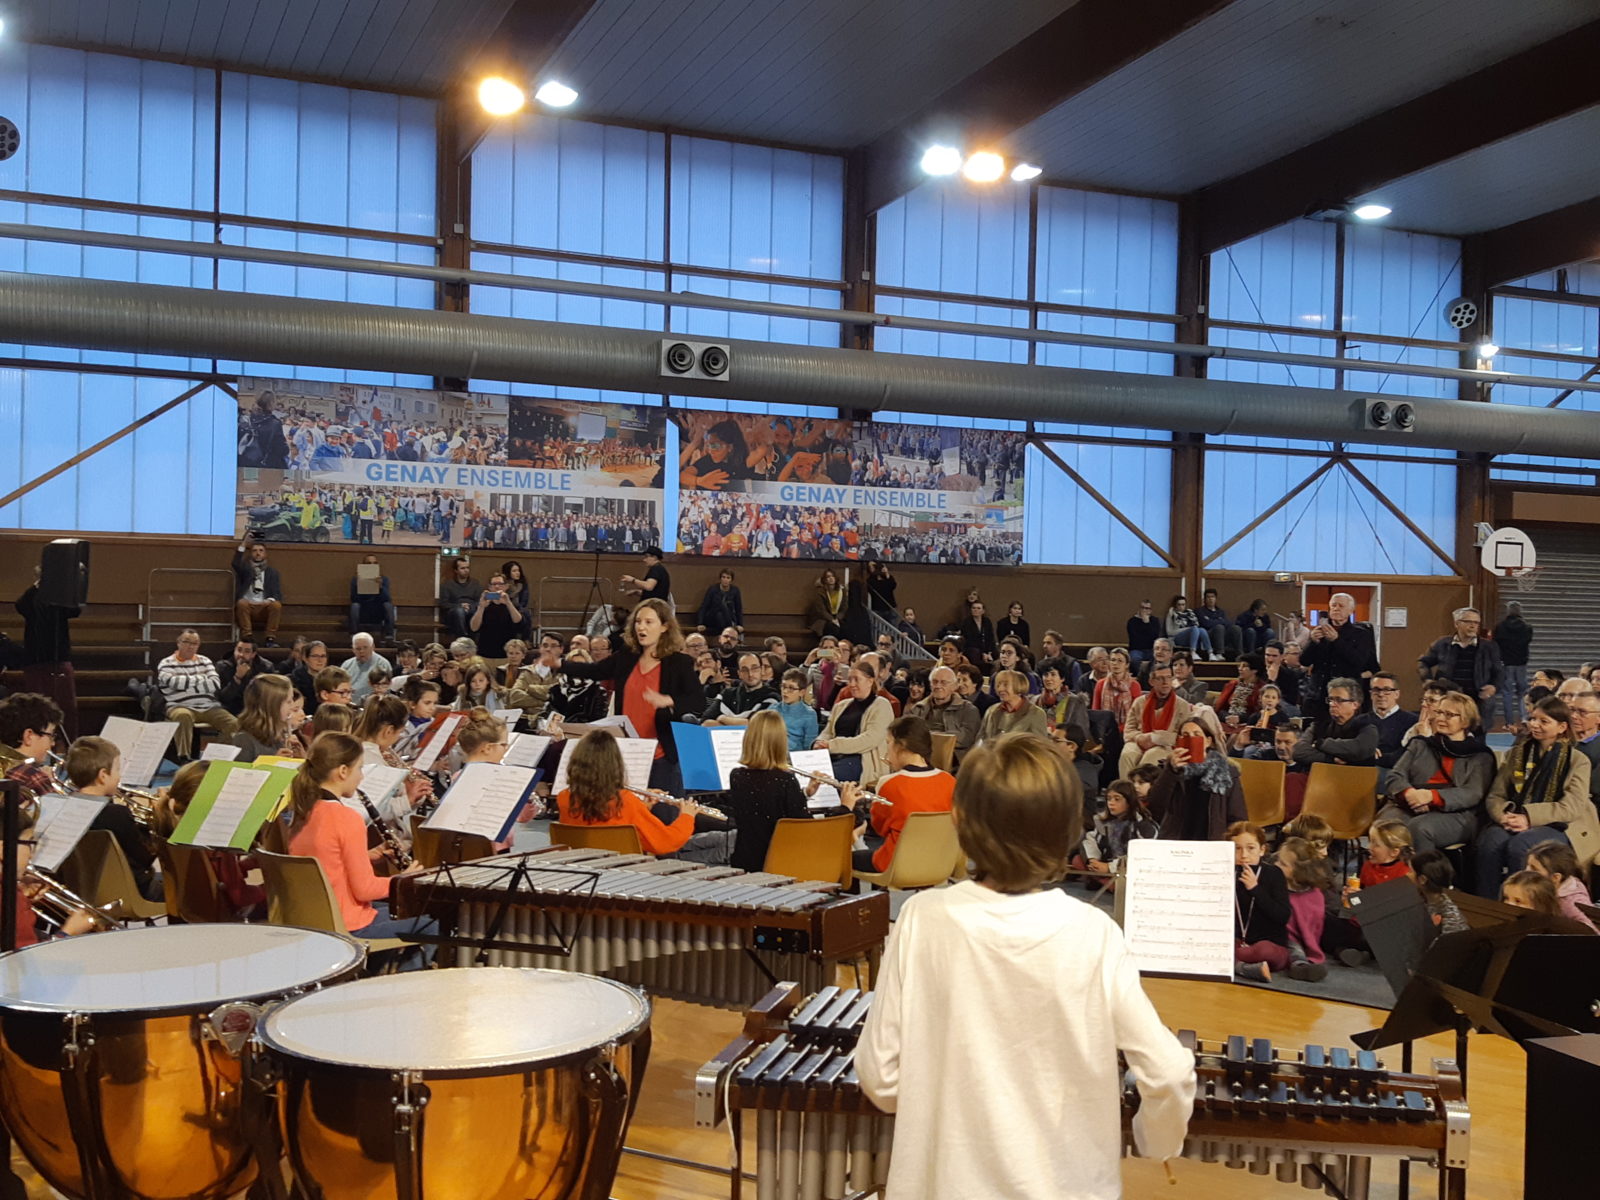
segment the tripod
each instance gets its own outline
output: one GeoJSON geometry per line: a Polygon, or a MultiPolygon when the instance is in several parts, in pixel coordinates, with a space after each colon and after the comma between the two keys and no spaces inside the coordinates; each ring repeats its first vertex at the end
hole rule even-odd
{"type": "Polygon", "coordinates": [[[597,544],[594,549],[593,569],[589,589],[578,625],[578,632],[588,633],[588,624],[591,611],[606,613],[607,636],[615,633],[615,621],[609,614],[613,611],[607,600],[604,581],[601,574],[601,547],[597,544]]]}

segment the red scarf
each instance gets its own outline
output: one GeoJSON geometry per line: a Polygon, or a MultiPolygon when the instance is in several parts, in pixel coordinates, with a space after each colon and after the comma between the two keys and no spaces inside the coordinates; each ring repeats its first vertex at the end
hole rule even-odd
{"type": "Polygon", "coordinates": [[[1164,704],[1157,704],[1158,696],[1152,691],[1145,695],[1145,706],[1141,714],[1141,733],[1150,733],[1169,729],[1176,709],[1177,694],[1175,690],[1168,695],[1164,704]]]}

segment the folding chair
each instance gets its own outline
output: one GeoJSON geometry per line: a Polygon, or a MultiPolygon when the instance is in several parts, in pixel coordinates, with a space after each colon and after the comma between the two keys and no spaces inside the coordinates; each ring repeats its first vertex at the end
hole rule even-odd
{"type": "Polygon", "coordinates": [[[112,833],[102,830],[90,830],[84,834],[63,867],[63,881],[81,897],[98,909],[115,903],[117,911],[125,921],[141,921],[149,925],[168,914],[165,903],[146,900],[140,891],[128,859],[112,833]]]}
{"type": "Polygon", "coordinates": [[[851,853],[854,830],[854,817],[849,813],[830,817],[781,819],[776,824],[763,865],[763,871],[805,880],[837,881],[842,888],[849,888],[853,880],[851,853]]]}
{"type": "Polygon", "coordinates": [[[1286,764],[1279,759],[1268,760],[1233,758],[1229,760],[1239,771],[1250,823],[1264,827],[1283,825],[1285,818],[1285,788],[1286,764]]]}
{"type": "Polygon", "coordinates": [[[235,920],[230,907],[223,901],[219,882],[212,865],[209,853],[205,848],[167,842],[158,851],[162,867],[168,919],[188,923],[221,923],[235,920]]]}
{"type": "Polygon", "coordinates": [[[955,734],[935,731],[931,733],[932,743],[932,753],[929,760],[930,765],[947,772],[954,772],[954,760],[957,738],[955,734]]]}
{"type": "Polygon", "coordinates": [[[1322,763],[1314,763],[1309,772],[1301,815],[1311,814],[1322,817],[1331,826],[1334,839],[1347,843],[1342,863],[1348,875],[1348,844],[1366,835],[1375,816],[1378,770],[1377,766],[1358,766],[1322,763]]]}
{"type": "Polygon", "coordinates": [[[954,878],[965,865],[950,812],[917,812],[909,815],[900,835],[889,869],[882,872],[855,872],[857,878],[887,890],[912,890],[936,886],[954,878]]]}
{"type": "Polygon", "coordinates": [[[610,850],[620,854],[644,854],[638,831],[633,825],[600,826],[566,823],[555,821],[550,825],[550,840],[552,844],[564,845],[573,848],[610,850]]]}
{"type": "Polygon", "coordinates": [[[315,857],[284,855],[260,850],[256,856],[265,878],[268,897],[268,923],[320,930],[353,938],[366,948],[369,957],[389,951],[407,951],[415,945],[400,938],[363,938],[351,934],[345,924],[321,864],[315,857]]]}

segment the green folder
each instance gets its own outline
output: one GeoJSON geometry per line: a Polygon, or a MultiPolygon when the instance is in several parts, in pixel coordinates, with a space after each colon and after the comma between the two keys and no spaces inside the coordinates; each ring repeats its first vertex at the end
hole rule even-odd
{"type": "Polygon", "coordinates": [[[249,850],[264,823],[268,820],[298,772],[293,767],[222,761],[212,761],[197,791],[169,841],[181,844],[249,850]],[[221,825],[211,819],[226,786],[229,792],[225,824],[221,825]],[[254,795],[245,799],[253,786],[254,795]]]}

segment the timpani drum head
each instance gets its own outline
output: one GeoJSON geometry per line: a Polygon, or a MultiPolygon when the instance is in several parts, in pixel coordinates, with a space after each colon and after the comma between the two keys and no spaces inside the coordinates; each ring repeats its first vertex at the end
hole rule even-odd
{"type": "Polygon", "coordinates": [[[269,1048],[285,1056],[338,1066],[385,1071],[412,1071],[428,1076],[486,1074],[560,1061],[616,1043],[649,1022],[649,1005],[636,990],[608,979],[555,970],[511,968],[456,968],[368,978],[297,998],[269,1013],[260,1025],[259,1035],[269,1048]]]}
{"type": "Polygon", "coordinates": [[[133,929],[57,939],[0,958],[0,1010],[72,1013],[162,1013],[206,1010],[227,1002],[279,996],[344,974],[360,965],[364,952],[358,943],[339,935],[301,928],[234,924],[202,924],[133,929]]]}

